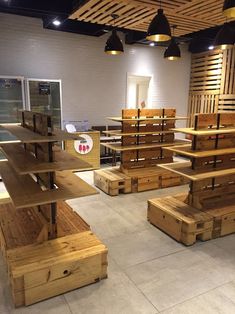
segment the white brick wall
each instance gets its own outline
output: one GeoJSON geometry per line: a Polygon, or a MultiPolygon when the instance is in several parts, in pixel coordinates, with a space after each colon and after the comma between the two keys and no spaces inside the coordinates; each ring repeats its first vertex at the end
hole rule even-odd
{"type": "Polygon", "coordinates": [[[121,56],[107,56],[103,51],[107,35],[99,38],[42,29],[42,20],[6,14],[0,14],[0,75],[19,75],[27,77],[53,79],[62,79],[63,101],[63,115],[65,120],[88,119],[90,125],[104,124],[106,116],[121,114],[119,110],[125,106],[127,72],[142,75],[153,75],[153,107],[176,107],[179,114],[186,114],[190,72],[190,55],[187,51],[187,47],[182,48],[182,59],[178,62],[170,62],[163,59],[164,49],[143,46],[139,45],[125,46],[125,53],[121,56]]]}

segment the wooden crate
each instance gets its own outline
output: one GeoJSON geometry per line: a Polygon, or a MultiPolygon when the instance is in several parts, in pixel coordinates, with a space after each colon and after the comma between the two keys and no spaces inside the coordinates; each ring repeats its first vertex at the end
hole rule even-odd
{"type": "Polygon", "coordinates": [[[223,202],[219,202],[214,204],[214,206],[212,206],[212,205],[207,208],[203,208],[202,211],[210,215],[213,219],[213,230],[212,234],[213,238],[216,238],[230,234],[235,232],[235,207],[234,200],[224,200],[223,202]]]}
{"type": "Polygon", "coordinates": [[[117,196],[120,193],[130,193],[131,191],[131,178],[121,172],[116,168],[109,168],[105,169],[99,170],[94,171],[94,184],[100,189],[109,195],[113,196],[117,196]]]}
{"type": "Polygon", "coordinates": [[[92,232],[88,231],[47,241],[37,245],[30,245],[19,248],[13,249],[7,251],[7,259],[11,288],[15,306],[29,305],[37,302],[69,291],[98,281],[107,277],[107,249],[96,237],[92,232]]]}
{"type": "Polygon", "coordinates": [[[31,304],[83,286],[107,277],[107,249],[96,237],[90,230],[89,225],[67,204],[63,202],[59,202],[57,208],[58,222],[57,226],[58,230],[58,238],[52,240],[44,241],[48,234],[48,221],[39,214],[36,207],[17,210],[11,203],[0,204],[0,238],[1,250],[7,265],[8,271],[14,303],[16,307],[31,304]]]}
{"type": "Polygon", "coordinates": [[[179,198],[168,196],[169,197],[159,198],[153,199],[148,201],[148,218],[149,222],[165,232],[178,241],[186,245],[191,245],[195,243],[197,239],[204,241],[212,238],[213,218],[208,214],[200,211],[188,205],[179,198]]]}
{"type": "Polygon", "coordinates": [[[139,192],[151,190],[156,189],[164,188],[185,184],[185,180],[180,177],[180,176],[169,171],[165,171],[162,169],[156,166],[156,167],[145,168],[129,169],[121,168],[121,171],[124,171],[130,178],[131,176],[132,186],[132,192],[139,192]]]}

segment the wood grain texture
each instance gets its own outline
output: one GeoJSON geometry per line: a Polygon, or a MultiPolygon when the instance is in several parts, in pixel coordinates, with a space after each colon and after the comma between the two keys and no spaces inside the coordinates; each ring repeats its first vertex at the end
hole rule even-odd
{"type": "MultiPolygon", "coordinates": [[[[106,0],[90,0],[83,2],[78,8],[70,17],[70,19],[77,19],[80,21],[95,23],[109,25],[113,25],[112,12],[120,16],[115,20],[115,24],[117,27],[146,32],[151,21],[156,14],[159,7],[159,2],[148,0],[143,1],[139,0],[122,0],[118,1],[106,0]]],[[[225,18],[222,13],[223,0],[209,0],[205,3],[200,0],[164,0],[162,3],[162,7],[171,25],[176,24],[177,28],[175,32],[175,36],[181,36],[204,29],[223,24],[225,22],[225,18]]]]}
{"type": "Polygon", "coordinates": [[[98,192],[92,187],[70,171],[64,171],[56,172],[56,179],[55,183],[57,188],[53,190],[42,190],[39,184],[29,175],[18,175],[8,162],[0,162],[0,173],[4,183],[13,203],[16,208],[20,208],[33,206],[55,202],[60,200],[64,200],[97,194],[98,192]]]}
{"type": "MultiPolygon", "coordinates": [[[[62,132],[64,131],[59,130],[55,130],[51,136],[44,136],[36,133],[25,128],[18,124],[2,124],[1,127],[12,134],[14,136],[21,142],[24,143],[41,143],[46,142],[44,143],[51,142],[56,142],[71,139],[82,139],[72,133],[62,132]]],[[[5,142],[1,142],[0,144],[3,145],[4,143],[5,142]]]]}
{"type": "Polygon", "coordinates": [[[22,145],[18,144],[9,144],[3,146],[2,149],[8,160],[11,164],[18,174],[27,174],[31,173],[31,174],[56,171],[67,170],[85,170],[90,169],[91,165],[89,163],[82,160],[78,158],[74,157],[66,152],[57,148],[54,153],[54,162],[43,162],[36,158],[31,154],[27,151],[25,151],[22,145]]]}
{"type": "MultiPolygon", "coordinates": [[[[88,153],[83,155],[84,154],[80,154],[75,150],[74,146],[74,142],[73,140],[65,141],[65,149],[67,153],[68,153],[82,162],[87,163],[89,163],[89,167],[87,167],[87,170],[98,169],[100,168],[100,132],[98,131],[94,131],[92,132],[81,132],[74,133],[78,136],[83,134],[87,134],[88,135],[92,138],[93,142],[93,146],[92,150],[88,153]]],[[[75,168],[79,171],[83,169],[80,167],[75,168]]]]}

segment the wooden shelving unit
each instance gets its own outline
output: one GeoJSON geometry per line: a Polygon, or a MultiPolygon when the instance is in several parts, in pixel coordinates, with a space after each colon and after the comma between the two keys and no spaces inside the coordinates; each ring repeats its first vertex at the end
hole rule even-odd
{"type": "Polygon", "coordinates": [[[74,174],[72,170],[91,168],[89,164],[76,158],[61,150],[55,143],[65,140],[78,139],[76,135],[54,130],[52,124],[50,116],[24,111],[22,115],[22,125],[2,125],[3,129],[12,134],[12,139],[0,142],[1,149],[7,160],[0,162],[0,175],[9,194],[5,200],[1,199],[0,212],[0,239],[1,249],[7,263],[13,298],[16,306],[28,305],[102,279],[107,276],[107,249],[90,230],[90,228],[77,213],[72,210],[64,201],[69,199],[92,195],[98,193],[95,189],[74,174]]]}
{"type": "MultiPolygon", "coordinates": [[[[210,232],[210,238],[224,235],[235,232],[235,199],[234,195],[235,189],[235,113],[218,113],[216,114],[196,114],[194,118],[194,128],[178,129],[181,131],[192,136],[192,145],[186,145],[169,147],[165,147],[164,150],[173,152],[190,159],[190,162],[178,164],[163,164],[159,166],[166,170],[171,171],[190,180],[190,187],[189,192],[185,200],[181,206],[190,206],[193,208],[209,215],[213,223],[210,232]]],[[[166,223],[160,222],[161,218],[155,219],[159,213],[161,207],[152,205],[156,200],[149,200],[149,221],[156,225],[174,237],[172,230],[176,230],[173,222],[171,225],[171,231],[166,227],[166,223]]],[[[179,206],[176,211],[172,209],[172,205],[168,203],[169,208],[172,210],[172,218],[180,208],[179,206]]],[[[208,240],[208,229],[202,229],[200,234],[207,233],[208,240]]],[[[185,244],[193,244],[196,240],[196,233],[192,241],[185,244]]],[[[181,239],[178,233],[177,240],[181,239]]],[[[164,212],[164,205],[161,211],[164,212]]],[[[158,200],[158,203],[163,201],[158,200]]]]}
{"type": "MultiPolygon", "coordinates": [[[[110,120],[121,123],[121,129],[114,131],[106,131],[105,133],[108,135],[121,137],[121,141],[115,143],[101,144],[115,153],[121,152],[121,160],[120,173],[124,173],[130,177],[132,182],[132,192],[136,192],[169,186],[178,185],[182,183],[181,177],[168,171],[164,171],[157,166],[162,163],[173,162],[173,152],[163,150],[163,147],[175,145],[185,144],[185,141],[179,140],[175,140],[173,128],[175,128],[175,122],[178,120],[186,120],[186,117],[177,117],[175,109],[122,109],[122,117],[109,117],[110,120]]],[[[105,170],[98,170],[95,176],[95,184],[104,191],[108,190],[101,187],[109,184],[110,170],[108,176],[105,170]]],[[[120,185],[123,178],[120,174],[120,185]]],[[[120,190],[125,193],[125,190],[121,189],[120,190]]],[[[117,175],[115,169],[115,176],[117,175]]]]}

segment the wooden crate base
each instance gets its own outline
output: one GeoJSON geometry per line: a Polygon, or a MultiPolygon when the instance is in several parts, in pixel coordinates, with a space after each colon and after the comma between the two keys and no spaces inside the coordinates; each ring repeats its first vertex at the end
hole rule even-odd
{"type": "Polygon", "coordinates": [[[9,203],[0,206],[0,219],[1,223],[0,234],[1,248],[7,264],[8,272],[14,303],[16,307],[33,304],[40,301],[66,292],[98,281],[107,277],[107,249],[89,229],[89,226],[66,204],[60,203],[58,210],[64,212],[59,221],[58,226],[60,237],[51,240],[38,242],[38,234],[40,234],[43,223],[35,214],[34,210],[30,208],[17,210],[9,203]]]}
{"type": "Polygon", "coordinates": [[[145,191],[170,187],[186,184],[185,179],[184,179],[180,176],[169,171],[164,170],[156,166],[157,167],[144,168],[134,169],[130,169],[124,173],[131,177],[132,183],[132,192],[140,192],[145,191]]]}
{"type": "Polygon", "coordinates": [[[99,170],[94,171],[94,184],[100,189],[109,195],[113,196],[117,196],[120,193],[130,193],[131,191],[131,178],[124,174],[119,171],[117,167],[113,167],[115,168],[110,168],[99,170]]]}
{"type": "Polygon", "coordinates": [[[199,209],[192,206],[188,205],[189,197],[187,194],[179,194],[172,197],[157,198],[148,201],[148,212],[147,216],[149,221],[154,225],[168,234],[178,241],[183,243],[186,245],[191,245],[195,243],[197,239],[203,240],[207,240],[224,236],[235,233],[235,200],[229,200],[222,202],[215,203],[214,205],[206,208],[199,209]]]}
{"type": "Polygon", "coordinates": [[[226,201],[216,203],[216,208],[215,206],[211,206],[207,208],[203,208],[202,211],[212,216],[213,218],[213,232],[212,234],[213,238],[217,238],[223,236],[233,233],[235,233],[235,199],[231,200],[224,200],[226,201]]]}
{"type": "Polygon", "coordinates": [[[182,177],[169,171],[164,170],[156,166],[155,167],[145,168],[131,169],[125,170],[122,168],[120,169],[117,167],[94,171],[94,184],[100,189],[109,195],[116,196],[120,193],[133,193],[151,190],[176,186],[186,184],[186,180],[182,177]]]}
{"type": "Polygon", "coordinates": [[[148,201],[148,218],[149,222],[165,232],[178,241],[186,245],[191,245],[195,243],[197,239],[204,241],[212,238],[213,220],[211,216],[196,209],[188,205],[181,200],[179,195],[178,199],[170,196],[168,197],[153,199],[148,201]]]}

